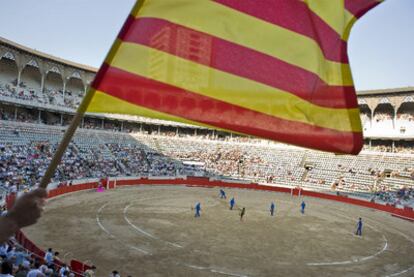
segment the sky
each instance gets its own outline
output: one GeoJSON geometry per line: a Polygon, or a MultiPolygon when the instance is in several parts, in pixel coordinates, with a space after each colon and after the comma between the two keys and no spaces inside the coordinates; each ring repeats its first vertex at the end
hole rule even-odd
{"type": "MultiPolygon", "coordinates": [[[[31,48],[62,58],[90,66],[99,67],[136,0],[0,0],[0,5],[2,13],[0,17],[0,36],[31,48]]],[[[352,30],[349,42],[349,56],[355,84],[357,90],[381,89],[414,86],[414,0],[385,0],[385,2],[373,9],[357,22],[352,30]]]]}

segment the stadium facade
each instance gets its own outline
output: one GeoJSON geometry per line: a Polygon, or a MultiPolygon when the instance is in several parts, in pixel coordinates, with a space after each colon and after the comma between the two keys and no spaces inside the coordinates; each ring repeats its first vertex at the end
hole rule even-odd
{"type": "MultiPolygon", "coordinates": [[[[39,123],[67,125],[73,115],[85,92],[97,72],[96,68],[61,59],[18,44],[0,37],[0,103],[2,111],[17,120],[20,112],[29,114],[32,120],[39,123]]],[[[388,152],[410,152],[414,144],[414,87],[364,91],[358,91],[358,102],[360,106],[362,122],[364,126],[365,148],[388,152]]],[[[122,131],[130,129],[159,133],[163,131],[190,134],[197,134],[209,132],[213,135],[225,137],[230,133],[209,131],[199,127],[177,123],[129,116],[88,114],[82,123],[81,127],[89,123],[99,128],[110,126],[122,131]]],[[[165,30],[154,43],[161,48],[164,36],[187,36],[191,39],[185,47],[194,44],[192,40],[201,47],[200,51],[205,52],[207,42],[199,42],[189,34],[176,34],[171,30],[165,30]]],[[[153,60],[155,67],[160,63],[155,56],[153,60]]],[[[196,50],[192,55],[198,55],[196,50]]],[[[197,83],[204,81],[197,79],[197,83]]],[[[176,79],[181,76],[172,76],[176,79]]]]}
{"type": "MultiPolygon", "coordinates": [[[[346,156],[340,157],[329,154],[292,147],[271,142],[185,124],[134,116],[87,113],[74,140],[75,146],[69,148],[73,155],[84,155],[81,166],[92,168],[86,173],[75,170],[75,176],[62,168],[58,171],[61,177],[55,176],[55,181],[66,180],[72,177],[100,177],[105,174],[111,176],[122,175],[155,175],[182,174],[222,176],[259,182],[281,183],[318,189],[335,189],[351,192],[370,192],[395,190],[414,186],[414,101],[414,87],[357,92],[366,142],[364,151],[357,157],[346,156]],[[87,158],[105,163],[104,169],[90,163],[87,158]],[[125,160],[125,154],[135,161],[135,165],[125,160]],[[119,142],[124,142],[126,146],[115,146],[119,142]],[[99,157],[93,152],[104,151],[99,157]],[[142,164],[143,159],[147,164],[142,164]]],[[[61,138],[64,127],[68,125],[89,85],[95,76],[97,69],[48,55],[10,41],[0,37],[0,103],[1,127],[0,144],[14,143],[26,148],[39,147],[38,142],[47,141],[53,149],[61,138]]],[[[152,42],[162,48],[165,37],[180,36],[189,37],[189,45],[199,45],[205,52],[209,41],[198,41],[196,36],[165,30],[152,42]]],[[[158,65],[157,57],[153,57],[153,67],[158,65]]],[[[193,49],[193,55],[203,53],[193,49]]],[[[182,78],[180,74],[167,78],[182,78]]],[[[75,165],[68,165],[70,169],[75,169],[75,165]]],[[[43,174],[38,171],[36,179],[43,174]]]]}

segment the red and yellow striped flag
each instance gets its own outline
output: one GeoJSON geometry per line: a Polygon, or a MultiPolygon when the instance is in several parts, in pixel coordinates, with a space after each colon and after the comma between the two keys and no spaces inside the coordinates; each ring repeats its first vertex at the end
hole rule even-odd
{"type": "Polygon", "coordinates": [[[380,0],[165,0],[140,0],[133,9],[92,85],[94,95],[87,111],[109,113],[138,115],[211,127],[275,140],[300,146],[338,153],[358,154],[363,144],[362,132],[358,106],[347,55],[347,41],[352,24],[366,12],[378,4],[380,0]]]}

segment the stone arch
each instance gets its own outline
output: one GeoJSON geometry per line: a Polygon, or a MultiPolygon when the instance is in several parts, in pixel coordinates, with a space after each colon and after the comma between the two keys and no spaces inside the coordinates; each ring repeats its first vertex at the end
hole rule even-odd
{"type": "Polygon", "coordinates": [[[409,101],[411,102],[403,102],[400,106],[397,111],[397,118],[400,119],[405,120],[409,119],[413,120],[414,118],[414,101],[409,101]]]}
{"type": "Polygon", "coordinates": [[[394,116],[394,108],[387,98],[382,98],[379,103],[376,107],[374,111],[374,120],[378,122],[378,121],[387,120],[392,120],[394,116]]]}
{"type": "Polygon", "coordinates": [[[361,120],[364,126],[367,126],[371,121],[372,120],[371,115],[371,110],[367,103],[363,104],[359,104],[359,105],[361,120]]]}
{"type": "Polygon", "coordinates": [[[0,58],[0,82],[5,83],[13,83],[17,86],[18,71],[18,67],[15,58],[14,54],[10,52],[5,52],[0,58]]]}
{"type": "Polygon", "coordinates": [[[79,73],[75,71],[67,80],[65,90],[65,94],[64,96],[66,105],[67,105],[73,108],[77,108],[81,101],[84,95],[85,89],[85,87],[79,73]]]}
{"type": "Polygon", "coordinates": [[[70,77],[68,77],[66,85],[66,94],[69,96],[82,97],[84,93],[85,87],[80,75],[80,73],[76,71],[74,71],[70,77]]]}
{"type": "Polygon", "coordinates": [[[363,104],[359,104],[360,113],[363,114],[367,114],[367,116],[371,117],[371,110],[369,106],[367,105],[369,104],[365,104],[365,103],[363,104]]]}
{"type": "Polygon", "coordinates": [[[50,91],[63,91],[63,79],[62,75],[60,71],[57,67],[52,67],[47,71],[45,81],[45,90],[50,91]]]}
{"type": "Polygon", "coordinates": [[[21,76],[20,83],[22,87],[32,88],[36,90],[40,90],[42,77],[39,67],[39,65],[37,61],[33,59],[32,59],[27,62],[22,71],[21,76]]]}

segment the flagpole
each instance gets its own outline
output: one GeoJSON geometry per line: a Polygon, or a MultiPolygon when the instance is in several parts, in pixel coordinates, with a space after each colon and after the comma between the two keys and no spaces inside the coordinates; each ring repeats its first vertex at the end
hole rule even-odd
{"type": "Polygon", "coordinates": [[[66,130],[64,135],[45,173],[40,182],[39,187],[46,189],[52,177],[53,177],[57,167],[61,161],[62,158],[76,130],[79,125],[94,94],[95,90],[89,87],[84,98],[79,106],[75,115],[70,124],[66,130]]]}

